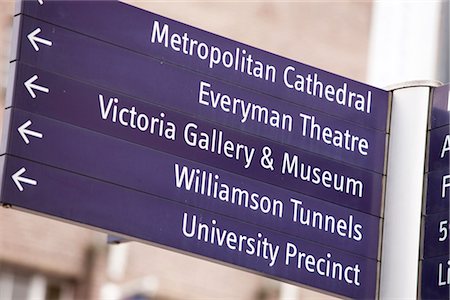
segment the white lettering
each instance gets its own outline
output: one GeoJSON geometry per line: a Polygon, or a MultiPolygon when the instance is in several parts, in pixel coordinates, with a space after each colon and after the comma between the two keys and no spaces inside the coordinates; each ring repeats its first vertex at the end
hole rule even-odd
{"type": "Polygon", "coordinates": [[[326,144],[331,145],[335,147],[344,149],[351,152],[357,152],[365,157],[368,153],[369,144],[366,139],[352,134],[350,132],[348,129],[343,132],[337,129],[333,129],[329,127],[321,125],[316,121],[316,117],[303,113],[298,114],[302,120],[302,135],[311,139],[324,142],[326,144]]]}
{"type": "Polygon", "coordinates": [[[441,152],[440,157],[442,160],[446,154],[446,153],[450,151],[450,135],[448,134],[447,134],[443,143],[441,152]]]}
{"type": "Polygon", "coordinates": [[[445,174],[442,178],[442,183],[441,196],[443,199],[446,198],[446,192],[447,190],[450,186],[450,174],[446,175],[445,174]]]}

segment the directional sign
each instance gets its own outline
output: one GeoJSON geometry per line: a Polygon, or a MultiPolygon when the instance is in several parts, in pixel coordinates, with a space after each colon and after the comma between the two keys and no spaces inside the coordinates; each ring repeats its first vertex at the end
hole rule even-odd
{"type": "MultiPolygon", "coordinates": [[[[386,136],[385,132],[364,128],[288,102],[224,83],[219,80],[149,58],[122,48],[116,47],[55,26],[24,17],[22,27],[23,36],[38,26],[48,33],[53,43],[52,47],[36,52],[27,39],[22,38],[22,46],[18,55],[21,61],[42,69],[72,77],[79,80],[121,92],[149,102],[164,106],[229,126],[291,145],[384,174],[386,136]]],[[[42,82],[44,74],[37,71],[29,77],[20,77],[25,81],[38,75],[42,82]]],[[[77,97],[80,92],[71,97],[77,97]]]]}
{"type": "Polygon", "coordinates": [[[376,291],[376,276],[377,262],[328,247],[289,236],[270,229],[263,228],[210,212],[151,195],[72,173],[10,156],[3,156],[4,164],[3,173],[2,196],[5,202],[19,208],[33,211],[133,237],[133,238],[195,254],[261,273],[329,291],[346,297],[363,299],[374,298],[376,291]],[[26,168],[25,176],[37,179],[39,183],[34,186],[26,186],[21,192],[10,178],[20,168],[26,168]],[[98,195],[102,195],[105,201],[98,201],[98,195]]]}
{"type": "MultiPolygon", "coordinates": [[[[387,125],[388,93],[382,90],[306,65],[246,45],[187,25],[116,1],[46,1],[45,5],[40,5],[35,1],[25,1],[17,12],[102,40],[155,58],[173,63],[240,85],[311,108],[376,129],[385,130],[387,125]]],[[[52,33],[43,29],[43,37],[48,38],[52,33]]]]}
{"type": "Polygon", "coordinates": [[[422,263],[421,281],[420,294],[422,300],[449,299],[450,283],[450,257],[447,255],[444,256],[430,259],[423,260],[422,263]]]}
{"type": "Polygon", "coordinates": [[[310,197],[240,176],[182,158],[139,146],[104,135],[19,110],[6,110],[6,116],[11,118],[10,127],[15,129],[28,120],[33,120],[33,125],[45,134],[45,140],[36,140],[29,144],[25,143],[21,136],[12,130],[6,152],[28,159],[130,188],[233,217],[241,220],[281,231],[287,234],[334,247],[375,259],[378,255],[379,218],[335,205],[310,197]]]}
{"type": "Polygon", "coordinates": [[[127,140],[131,142],[207,164],[249,177],[351,208],[379,216],[381,212],[382,175],[359,169],[300,150],[236,131],[226,127],[195,119],[189,116],[110,91],[86,85],[46,73],[39,73],[43,83],[53,91],[43,95],[36,101],[32,99],[21,83],[37,70],[19,67],[13,99],[13,106],[82,127],[127,140]]]}
{"type": "Polygon", "coordinates": [[[1,179],[0,202],[60,219],[98,228],[125,238],[144,241],[208,258],[281,279],[320,289],[348,298],[376,298],[380,224],[384,180],[388,101],[387,92],[226,39],[118,2],[104,1],[53,1],[37,0],[20,2],[14,24],[18,39],[13,55],[12,71],[6,104],[1,179]]]}

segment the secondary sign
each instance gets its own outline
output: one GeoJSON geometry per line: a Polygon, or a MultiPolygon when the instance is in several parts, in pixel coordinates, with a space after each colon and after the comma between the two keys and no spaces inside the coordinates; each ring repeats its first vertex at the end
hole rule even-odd
{"type": "Polygon", "coordinates": [[[426,191],[424,199],[424,215],[422,219],[424,224],[422,245],[421,278],[420,294],[422,299],[449,299],[450,278],[449,233],[450,228],[449,223],[450,175],[450,127],[449,123],[450,117],[450,85],[445,85],[434,89],[432,101],[432,105],[428,135],[428,161],[426,177],[426,191]]]}

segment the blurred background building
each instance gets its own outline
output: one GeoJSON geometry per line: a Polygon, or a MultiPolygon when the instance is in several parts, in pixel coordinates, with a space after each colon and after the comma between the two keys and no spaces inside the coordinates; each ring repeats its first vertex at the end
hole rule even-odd
{"type": "MultiPolygon", "coordinates": [[[[298,61],[360,81],[381,87],[412,79],[433,79],[449,82],[449,1],[239,1],[159,1],[143,0],[126,2],[162,15],[298,61]]],[[[0,300],[18,299],[23,300],[53,299],[58,300],[87,299],[277,299],[332,299],[333,297],[213,263],[144,244],[133,242],[116,245],[106,245],[106,234],[43,217],[6,208],[0,208],[0,300]]],[[[0,60],[1,64],[0,83],[0,98],[3,106],[7,82],[9,49],[14,5],[13,0],[0,0],[0,60]]]]}

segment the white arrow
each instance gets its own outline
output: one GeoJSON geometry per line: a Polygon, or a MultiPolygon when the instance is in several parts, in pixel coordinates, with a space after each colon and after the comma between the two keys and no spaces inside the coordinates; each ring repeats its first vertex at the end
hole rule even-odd
{"type": "Polygon", "coordinates": [[[20,176],[27,170],[23,167],[21,169],[11,176],[18,189],[22,192],[24,189],[22,185],[22,183],[26,183],[32,185],[37,185],[37,181],[29,178],[24,177],[20,176]]]}
{"type": "Polygon", "coordinates": [[[42,29],[38,28],[36,29],[27,35],[28,38],[33,47],[36,51],[39,51],[39,47],[37,43],[38,42],[48,46],[52,46],[52,42],[48,40],[38,37],[36,36],[42,31],[40,30],[42,29]]]}
{"type": "Polygon", "coordinates": [[[27,144],[31,143],[30,142],[27,135],[34,136],[34,137],[42,139],[43,138],[43,134],[39,132],[34,131],[29,129],[26,129],[32,124],[31,120],[29,120],[26,122],[18,128],[18,132],[19,132],[22,138],[25,142],[27,144]]]}
{"type": "Polygon", "coordinates": [[[33,83],[38,79],[38,75],[34,75],[24,83],[24,84],[27,89],[29,93],[32,97],[33,99],[36,98],[36,94],[35,94],[34,90],[36,90],[46,93],[50,92],[49,91],[49,89],[45,87],[35,84],[33,83]]]}
{"type": "Polygon", "coordinates": [[[41,5],[43,5],[43,0],[38,0],[38,3],[41,5]]]}

